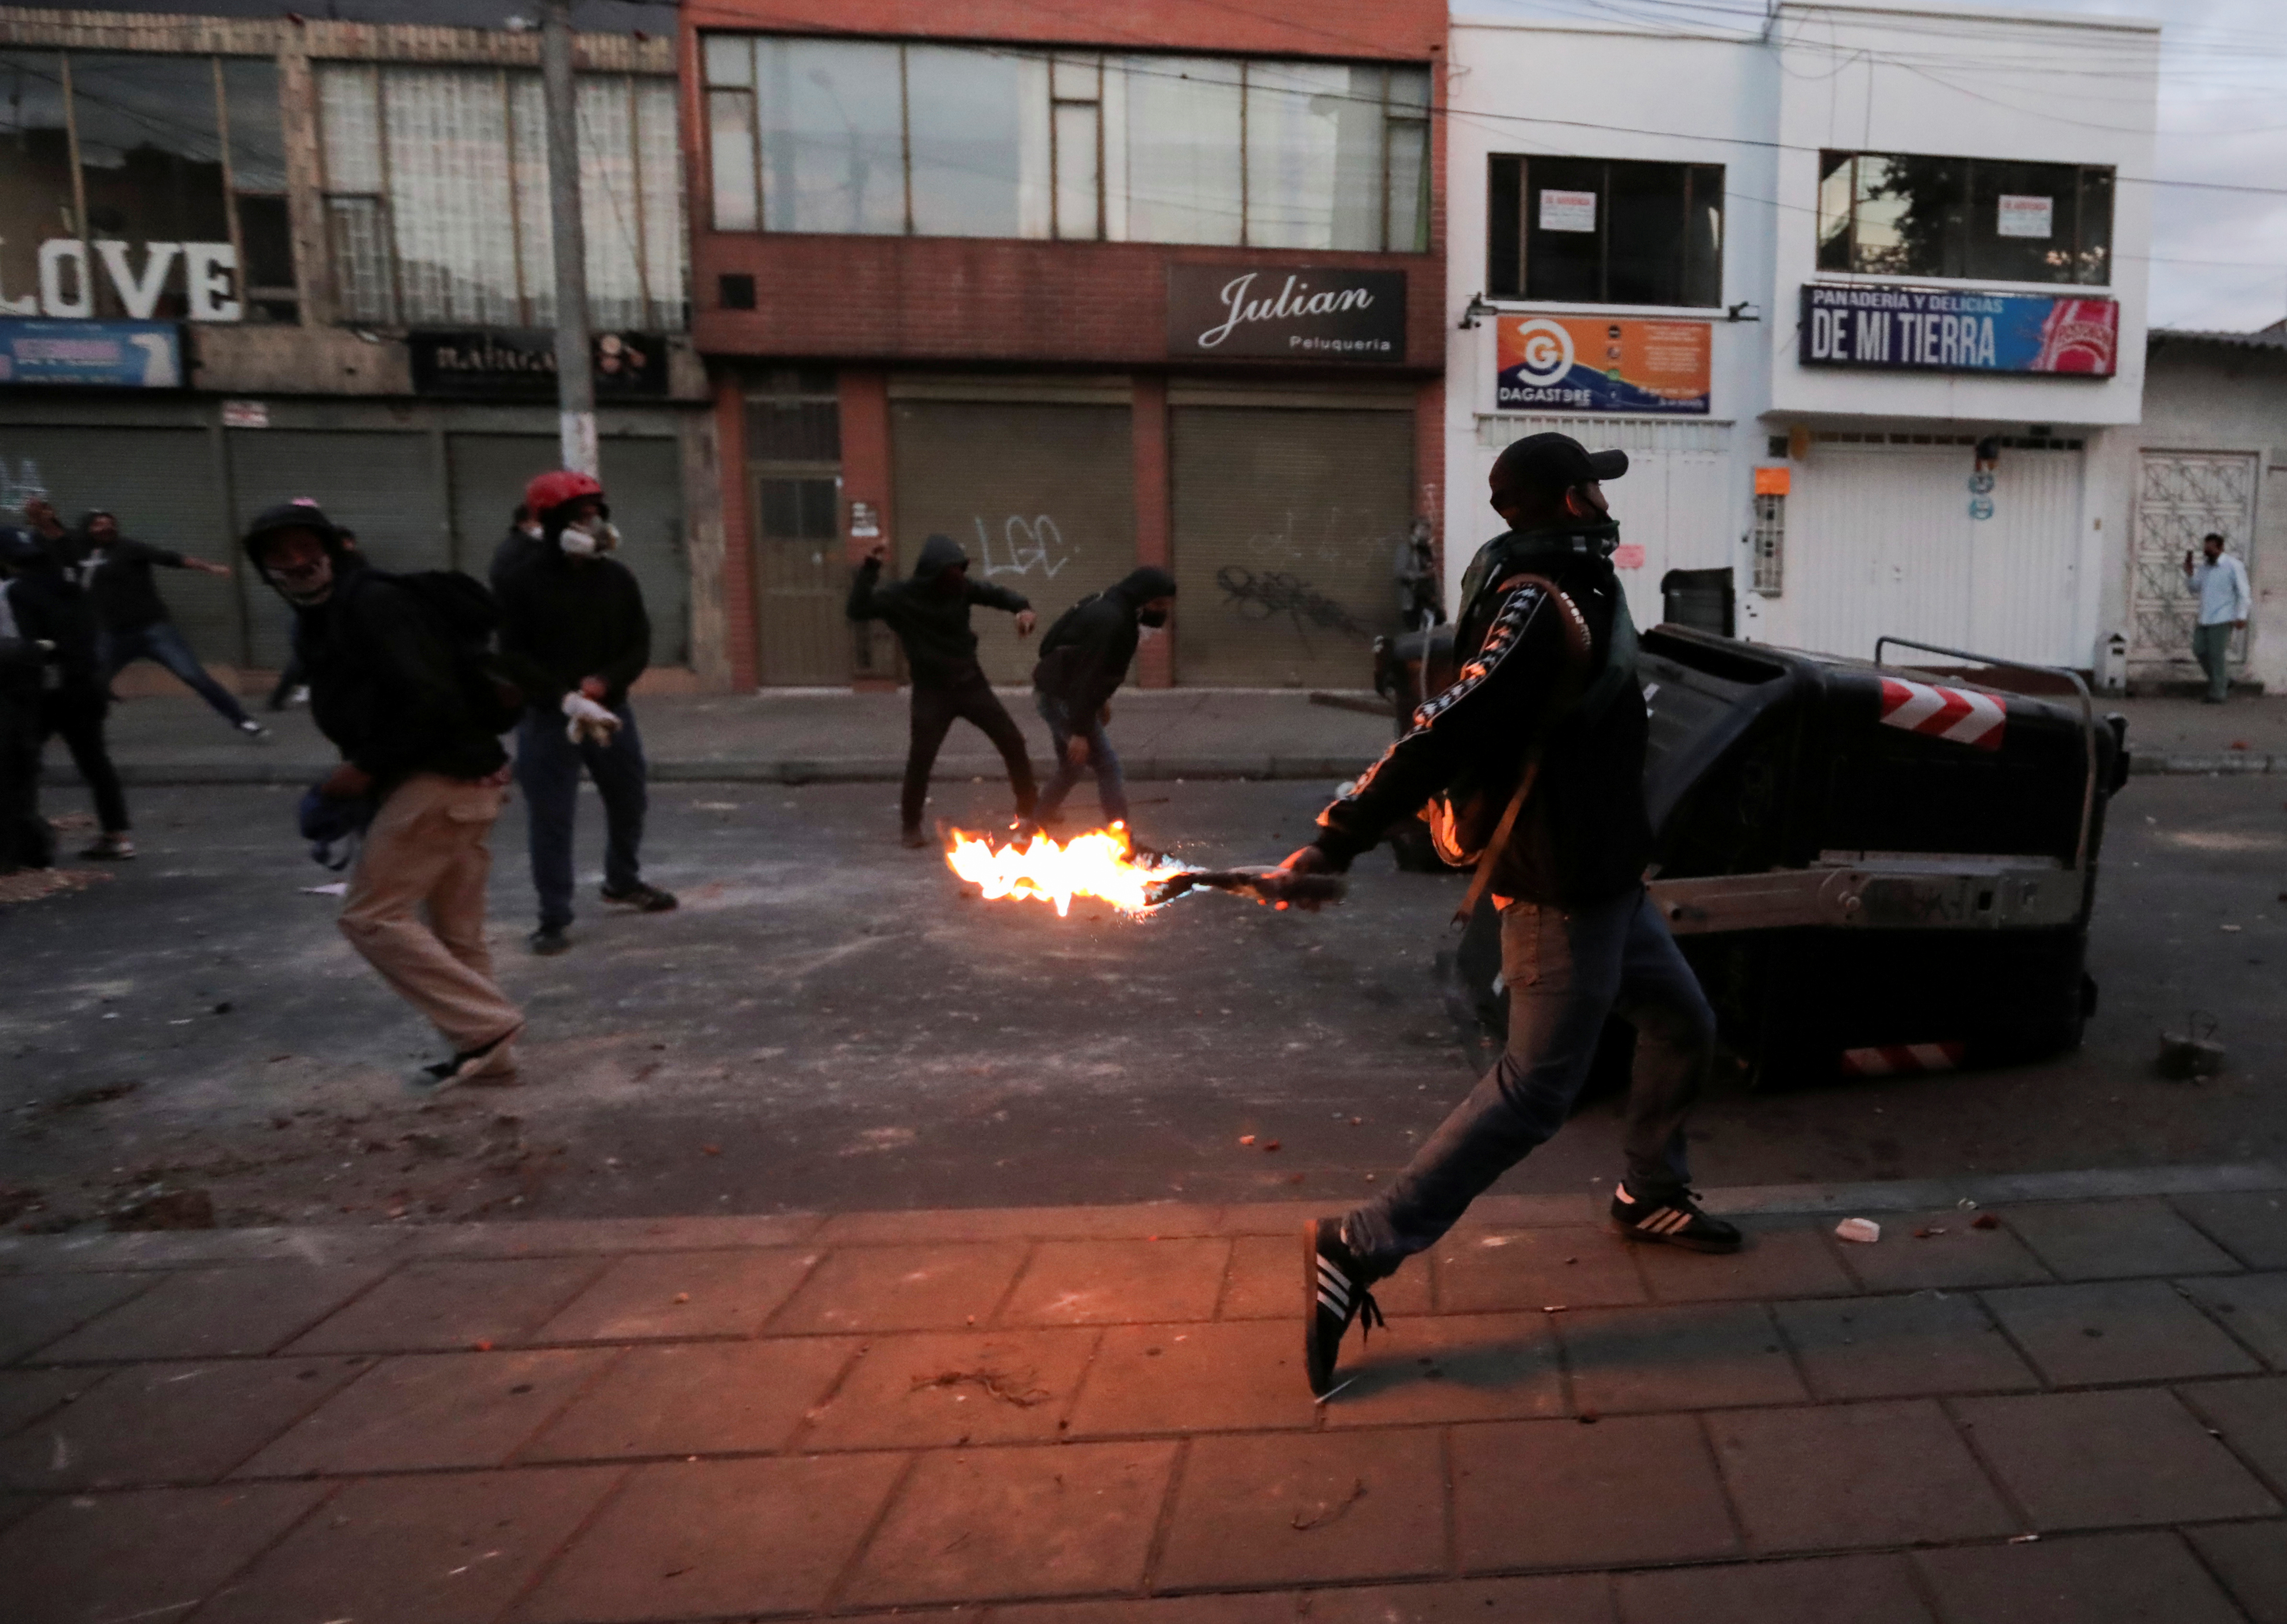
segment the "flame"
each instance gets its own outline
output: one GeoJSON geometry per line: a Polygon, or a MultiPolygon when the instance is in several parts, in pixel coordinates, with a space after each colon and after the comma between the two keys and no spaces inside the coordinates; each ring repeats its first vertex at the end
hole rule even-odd
{"type": "Polygon", "coordinates": [[[979,885],[985,899],[1019,899],[1051,902],[1060,916],[1066,916],[1074,896],[1095,896],[1129,914],[1150,911],[1147,889],[1152,880],[1180,866],[1135,860],[1130,836],[1123,824],[1116,822],[1107,828],[1087,831],[1063,844],[1038,832],[1021,848],[1013,844],[996,848],[991,841],[955,828],[946,855],[948,865],[961,880],[979,885]]]}

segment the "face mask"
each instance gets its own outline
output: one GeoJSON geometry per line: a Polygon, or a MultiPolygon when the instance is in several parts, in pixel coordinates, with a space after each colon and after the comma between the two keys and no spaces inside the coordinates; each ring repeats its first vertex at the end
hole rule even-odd
{"type": "Polygon", "coordinates": [[[333,582],[330,561],[321,558],[309,568],[289,573],[265,569],[264,574],[272,585],[291,603],[298,606],[313,606],[323,602],[329,595],[333,582]]]}
{"type": "Polygon", "coordinates": [[[581,524],[567,525],[559,535],[559,544],[566,554],[574,557],[591,557],[615,550],[621,539],[615,527],[606,519],[598,519],[581,524]]]}
{"type": "Polygon", "coordinates": [[[1148,608],[1138,611],[1138,622],[1141,628],[1151,630],[1157,630],[1167,625],[1168,615],[1167,610],[1148,608]]]}

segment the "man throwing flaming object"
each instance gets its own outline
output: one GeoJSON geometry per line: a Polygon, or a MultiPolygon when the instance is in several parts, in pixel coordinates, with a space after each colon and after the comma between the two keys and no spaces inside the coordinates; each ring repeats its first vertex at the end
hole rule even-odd
{"type": "Polygon", "coordinates": [[[1642,883],[1651,843],[1643,791],[1648,720],[1635,671],[1636,635],[1610,559],[1618,537],[1600,484],[1626,472],[1624,451],[1589,452],[1569,436],[1545,432],[1510,444],[1491,471],[1492,504],[1511,528],[1483,547],[1462,581],[1456,683],[1417,709],[1411,730],[1318,818],[1322,834],[1282,865],[1290,875],[1334,875],[1426,803],[1442,854],[1477,869],[1464,915],[1488,891],[1501,912],[1503,975],[1512,1002],[1507,1051],[1380,1196],[1340,1218],[1317,1218],[1305,1226],[1307,1369],[1314,1394],[1330,1391],[1341,1340],[1353,1321],[1381,1322],[1370,1287],[1445,1234],[1476,1197],[1563,1126],[1585,1082],[1607,1014],[1617,1010],[1638,1030],[1624,1143],[1627,1169],[1610,1202],[1610,1224],[1624,1238],[1713,1253],[1737,1250],[1740,1232],[1699,1209],[1689,1187],[1682,1127],[1712,1054],[1715,1018],[1642,883]]]}

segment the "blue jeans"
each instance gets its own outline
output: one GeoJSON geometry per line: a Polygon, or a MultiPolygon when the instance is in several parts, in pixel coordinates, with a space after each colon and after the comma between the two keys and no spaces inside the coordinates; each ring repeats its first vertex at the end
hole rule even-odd
{"type": "Polygon", "coordinates": [[[1038,812],[1043,819],[1055,813],[1079,781],[1081,770],[1072,764],[1066,754],[1069,741],[1077,733],[1088,742],[1088,755],[1096,777],[1100,802],[1107,820],[1127,822],[1129,813],[1120,763],[1097,716],[1089,716],[1084,729],[1073,730],[1064,717],[1063,709],[1046,694],[1035,691],[1036,708],[1050,730],[1053,746],[1054,770],[1039,800],[1038,812]]]}
{"type": "Polygon", "coordinates": [[[573,921],[574,816],[582,767],[597,786],[607,821],[604,884],[612,891],[623,891],[641,883],[638,854],[647,804],[646,765],[631,709],[623,703],[613,709],[622,724],[608,744],[570,742],[563,716],[555,710],[529,709],[519,725],[515,772],[527,804],[529,856],[542,928],[563,929],[573,921]]]}
{"type": "Polygon", "coordinates": [[[1508,1050],[1381,1196],[1347,1216],[1343,1231],[1349,1244],[1378,1276],[1435,1243],[1494,1180],[1563,1127],[1586,1081],[1608,1013],[1617,1012],[1636,1027],[1637,1038],[1624,1137],[1627,1186],[1639,1198],[1660,1199],[1689,1183],[1682,1125],[1705,1074],[1716,1032],[1713,1010],[1655,907],[1639,886],[1614,899],[1571,911],[1515,903],[1502,916],[1503,976],[1511,1000],[1508,1050]]]}
{"type": "Polygon", "coordinates": [[[138,630],[99,634],[99,654],[102,680],[107,688],[119,671],[137,659],[152,659],[194,691],[216,711],[234,725],[245,723],[249,717],[238,701],[204,669],[174,623],[162,619],[138,630]]]}

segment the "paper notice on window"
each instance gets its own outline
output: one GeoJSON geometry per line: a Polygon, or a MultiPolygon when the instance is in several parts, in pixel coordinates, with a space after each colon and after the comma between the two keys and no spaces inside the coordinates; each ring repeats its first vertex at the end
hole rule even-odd
{"type": "Polygon", "coordinates": [[[2004,194],[1998,196],[1997,233],[2001,237],[2047,240],[2053,236],[2054,205],[2052,197],[2004,194]]]}
{"type": "Polygon", "coordinates": [[[1597,194],[1591,191],[1574,191],[1545,189],[1540,192],[1538,221],[1539,230],[1549,232],[1591,233],[1595,232],[1597,194]]]}

